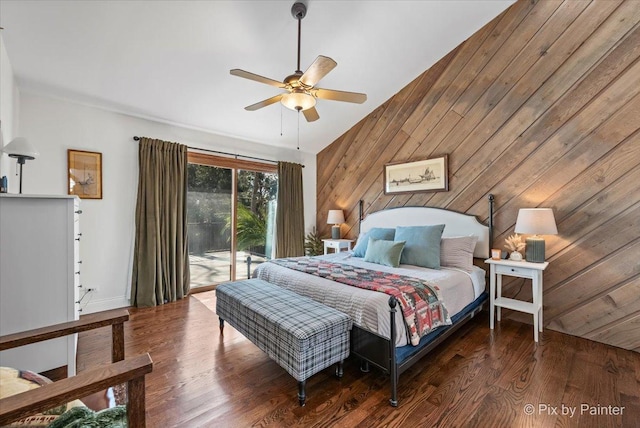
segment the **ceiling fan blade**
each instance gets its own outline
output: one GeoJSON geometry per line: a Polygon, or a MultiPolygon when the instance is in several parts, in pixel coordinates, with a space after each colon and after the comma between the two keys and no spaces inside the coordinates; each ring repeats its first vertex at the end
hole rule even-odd
{"type": "Polygon", "coordinates": [[[299,81],[305,85],[309,87],[313,87],[327,74],[334,68],[337,66],[337,63],[331,58],[320,55],[316,59],[300,78],[299,81]]]}
{"type": "Polygon", "coordinates": [[[318,98],[336,101],[350,102],[359,104],[364,103],[367,99],[367,95],[362,93],[358,93],[352,92],[324,89],[319,88],[311,91],[318,98]]]}
{"type": "Polygon", "coordinates": [[[258,82],[266,84],[280,88],[284,88],[285,84],[281,82],[265,77],[252,73],[239,69],[232,69],[229,74],[236,76],[244,78],[258,82]]]}
{"type": "Polygon", "coordinates": [[[272,104],[276,103],[280,101],[282,97],[282,93],[273,97],[269,98],[257,103],[245,107],[245,110],[252,111],[254,111],[272,104]]]}
{"type": "Polygon", "coordinates": [[[308,122],[312,122],[317,120],[319,119],[319,115],[314,106],[310,108],[302,111],[305,117],[305,118],[308,122]]]}

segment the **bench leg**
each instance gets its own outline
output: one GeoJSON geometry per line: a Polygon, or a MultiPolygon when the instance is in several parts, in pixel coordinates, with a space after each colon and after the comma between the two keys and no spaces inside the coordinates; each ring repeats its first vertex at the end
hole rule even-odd
{"type": "Polygon", "coordinates": [[[306,380],[304,381],[299,381],[298,384],[298,397],[300,406],[305,406],[306,397],[305,388],[306,384],[306,380]]]}
{"type": "Polygon", "coordinates": [[[223,329],[224,331],[224,319],[223,319],[219,317],[219,323],[220,335],[223,336],[224,336],[223,329]]]}
{"type": "Polygon", "coordinates": [[[343,376],[344,371],[343,370],[343,360],[341,360],[341,361],[337,363],[336,371],[336,375],[338,378],[342,378],[343,376]]]}

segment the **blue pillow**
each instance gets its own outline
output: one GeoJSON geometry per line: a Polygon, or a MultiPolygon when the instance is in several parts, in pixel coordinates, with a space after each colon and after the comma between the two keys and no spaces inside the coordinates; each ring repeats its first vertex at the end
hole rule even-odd
{"type": "Polygon", "coordinates": [[[380,240],[373,238],[369,238],[366,253],[363,261],[394,267],[399,267],[401,255],[405,245],[405,241],[380,240]]]}
{"type": "Polygon", "coordinates": [[[353,256],[358,257],[365,257],[369,240],[371,238],[382,240],[388,240],[393,241],[395,233],[395,228],[372,228],[370,231],[366,232],[360,236],[356,245],[353,251],[353,256]]]}
{"type": "Polygon", "coordinates": [[[405,246],[401,258],[400,263],[435,269],[440,269],[440,242],[445,225],[441,224],[442,225],[397,227],[394,240],[399,241],[405,241],[405,246]]]}

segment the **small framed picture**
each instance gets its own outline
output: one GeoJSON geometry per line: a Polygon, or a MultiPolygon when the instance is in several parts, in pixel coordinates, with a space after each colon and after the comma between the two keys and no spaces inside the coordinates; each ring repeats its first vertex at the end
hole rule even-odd
{"type": "Polygon", "coordinates": [[[502,251],[499,249],[491,249],[491,258],[494,260],[500,260],[502,251]]]}
{"type": "Polygon", "coordinates": [[[101,153],[68,149],[68,194],[78,196],[82,199],[102,199],[102,157],[101,153]]]}

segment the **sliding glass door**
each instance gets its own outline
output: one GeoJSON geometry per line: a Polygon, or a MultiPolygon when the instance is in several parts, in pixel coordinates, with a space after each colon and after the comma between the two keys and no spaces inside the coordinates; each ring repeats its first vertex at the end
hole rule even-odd
{"type": "Polygon", "coordinates": [[[231,280],[232,276],[231,249],[231,231],[228,224],[232,214],[233,188],[233,169],[195,164],[188,164],[188,173],[187,209],[189,254],[191,278],[191,287],[195,288],[231,280]]]}
{"type": "Polygon", "coordinates": [[[242,267],[239,262],[236,268],[236,279],[251,277],[253,271],[260,263],[272,258],[273,241],[275,222],[275,213],[277,186],[277,174],[253,171],[239,170],[237,182],[236,246],[239,258],[244,262],[242,267]]]}
{"type": "Polygon", "coordinates": [[[207,287],[223,282],[250,277],[257,266],[272,256],[275,221],[277,184],[277,175],[275,165],[265,164],[194,153],[189,153],[187,207],[191,279],[191,288],[207,287]]]}

